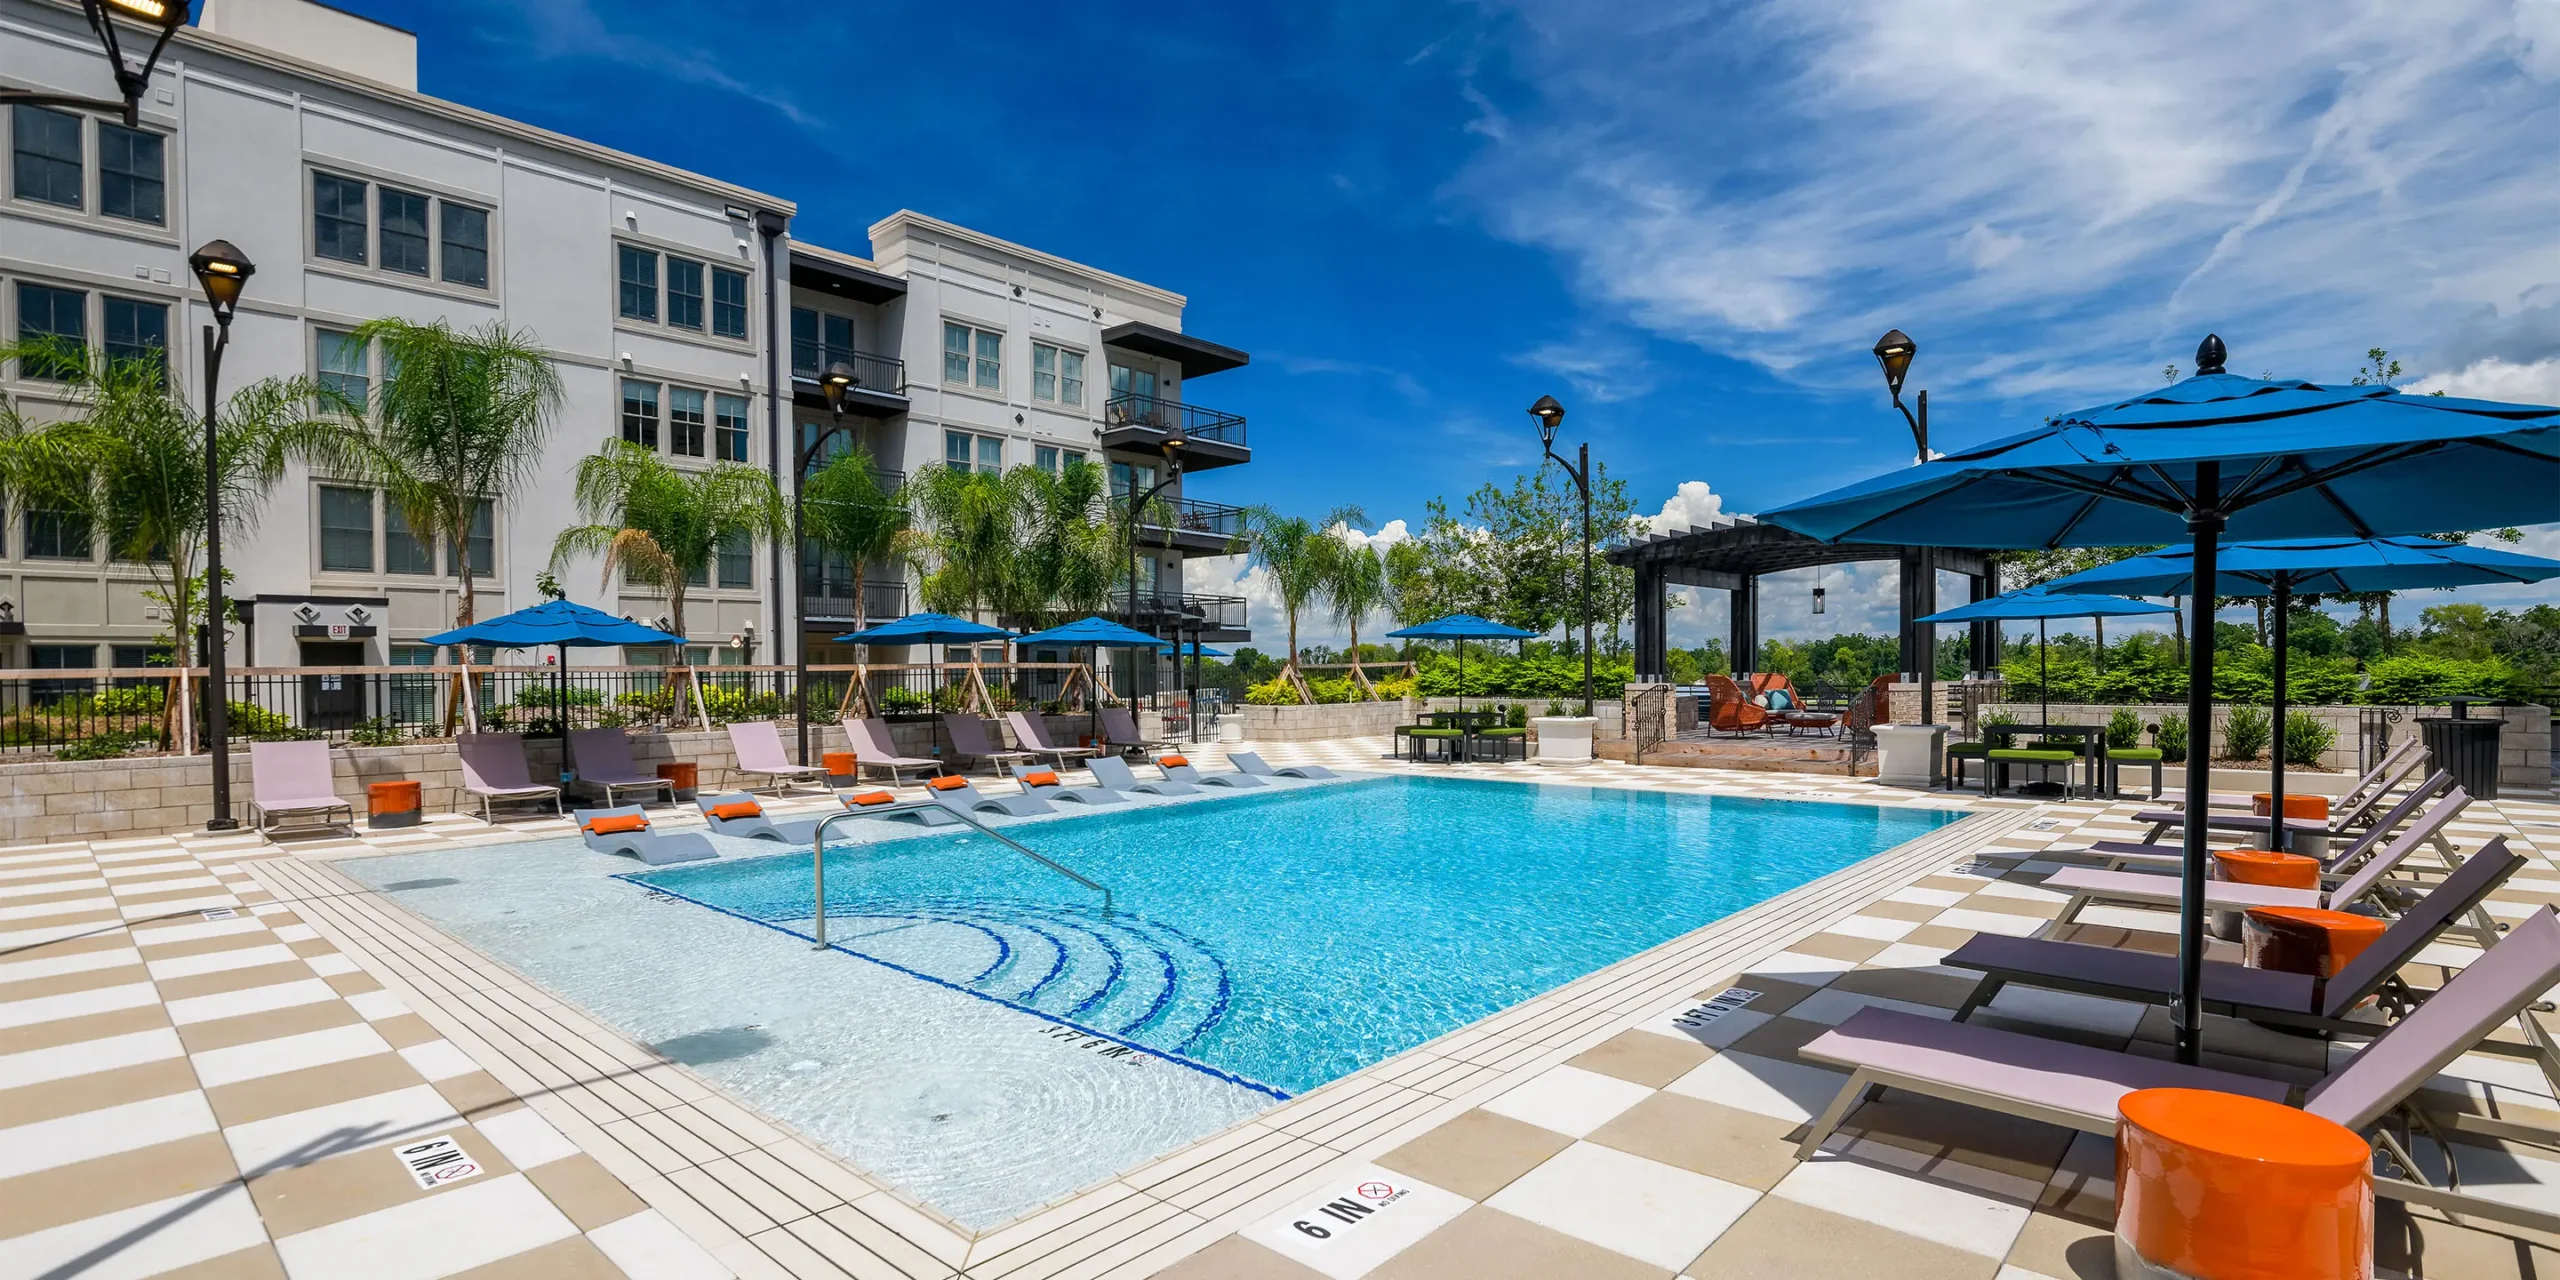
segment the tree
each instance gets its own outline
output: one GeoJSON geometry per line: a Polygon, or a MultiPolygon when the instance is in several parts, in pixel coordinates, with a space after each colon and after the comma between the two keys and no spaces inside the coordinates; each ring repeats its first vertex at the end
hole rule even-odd
{"type": "Polygon", "coordinates": [[[902,494],[883,488],[871,455],[858,448],[838,454],[806,481],[803,491],[803,526],[806,537],[827,552],[841,557],[848,563],[852,576],[855,631],[867,629],[865,578],[869,564],[879,560],[902,561],[911,557],[920,542],[902,494]]]}
{"type": "Polygon", "coordinates": [[[555,540],[549,567],[555,572],[572,556],[602,553],[604,589],[612,590],[618,568],[626,578],[650,584],[669,600],[671,631],[684,637],[686,593],[725,544],[770,542],[787,527],[787,514],[776,486],[766,472],[743,464],[724,462],[703,470],[678,470],[647,447],[616,441],[607,451],[582,459],[575,475],[574,500],[580,517],[589,522],[563,530],[555,540]]]}
{"type": "Polygon", "coordinates": [[[509,505],[534,478],[563,396],[559,375],[533,334],[496,322],[458,333],[441,320],[423,325],[386,317],[356,327],[350,341],[380,344],[383,373],[374,389],[368,450],[357,474],[381,486],[410,529],[449,547],[458,593],[454,622],[459,627],[476,620],[476,589],[465,552],[481,504],[509,505]]]}
{"type": "MultiPolygon", "coordinates": [[[[1323,592],[1331,603],[1334,617],[1348,627],[1348,651],[1354,664],[1360,660],[1359,630],[1362,619],[1385,604],[1388,594],[1386,566],[1376,548],[1364,542],[1355,544],[1350,538],[1357,524],[1366,523],[1366,515],[1357,507],[1345,506],[1327,516],[1322,546],[1326,559],[1323,592]]],[[[1355,665],[1354,681],[1366,688],[1366,678],[1355,665]]]]}
{"type": "MultiPolygon", "coordinates": [[[[1055,473],[1036,466],[1018,466],[1005,475],[1021,520],[1017,568],[1008,585],[1006,611],[1024,621],[1051,624],[1101,612],[1125,591],[1132,550],[1126,513],[1109,500],[1109,474],[1103,466],[1083,461],[1067,461],[1055,473]]],[[[1159,528],[1172,523],[1171,507],[1158,497],[1140,517],[1159,528]]]]}
{"type": "Polygon", "coordinates": [[[1284,516],[1265,508],[1249,512],[1247,540],[1252,564],[1265,569],[1280,596],[1287,624],[1288,645],[1283,668],[1294,673],[1298,654],[1298,623],[1301,611],[1324,594],[1329,557],[1320,540],[1331,538],[1302,517],[1284,516]]]}
{"type": "MultiPolygon", "coordinates": [[[[0,361],[17,360],[23,373],[42,369],[61,380],[67,415],[43,423],[24,417],[19,400],[0,405],[0,489],[23,510],[58,512],[103,532],[111,557],[142,564],[175,621],[201,617],[206,523],[205,421],[169,381],[162,353],[109,361],[75,345],[40,341],[0,346],[0,361]]],[[[363,441],[347,419],[354,407],[306,378],[268,379],[234,392],[219,410],[215,465],[226,539],[239,539],[255,528],[270,492],[293,462],[340,474],[359,467],[363,441]]],[[[172,656],[178,666],[194,666],[194,628],[173,623],[172,656]]]]}
{"type": "MultiPolygon", "coordinates": [[[[1516,477],[1508,490],[1487,483],[1467,498],[1466,513],[1486,534],[1470,543],[1482,577],[1497,589],[1489,611],[1496,621],[1540,632],[1562,629],[1570,646],[1584,620],[1580,496],[1551,461],[1531,473],[1516,477]]],[[[1623,482],[1609,477],[1605,465],[1595,464],[1592,480],[1592,529],[1595,552],[1591,563],[1590,622],[1613,646],[1633,604],[1633,570],[1609,564],[1599,549],[1632,533],[1634,509],[1623,482]]]]}

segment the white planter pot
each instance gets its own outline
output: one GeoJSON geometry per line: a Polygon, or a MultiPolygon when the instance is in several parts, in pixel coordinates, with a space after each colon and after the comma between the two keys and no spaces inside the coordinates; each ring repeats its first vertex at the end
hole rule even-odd
{"type": "Polygon", "coordinates": [[[1240,744],[1245,741],[1244,724],[1239,720],[1229,718],[1219,721],[1217,732],[1217,740],[1222,744],[1240,744]]]}
{"type": "Polygon", "coordinates": [[[1577,766],[1589,764],[1593,758],[1593,738],[1597,720],[1591,717],[1537,717],[1530,721],[1538,739],[1538,753],[1534,758],[1538,764],[1553,766],[1577,766]]]}
{"type": "Polygon", "coordinates": [[[1943,739],[1949,727],[1942,724],[1878,724],[1873,730],[1878,743],[1878,782],[1888,785],[1931,787],[1939,781],[1943,739]]]}

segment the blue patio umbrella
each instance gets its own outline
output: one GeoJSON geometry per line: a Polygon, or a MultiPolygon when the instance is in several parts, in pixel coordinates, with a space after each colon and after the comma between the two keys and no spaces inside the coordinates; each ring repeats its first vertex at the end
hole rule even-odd
{"type": "MultiPolygon", "coordinates": [[[[2213,596],[2270,598],[2274,608],[2273,716],[2278,740],[2271,768],[2271,812],[2282,813],[2285,776],[2284,744],[2290,606],[2296,594],[2322,595],[2535,582],[2560,576],[2560,562],[2496,549],[2419,537],[2370,538],[2308,538],[2227,543],[2216,549],[2213,596]]],[[[2069,575],[2048,586],[2111,590],[2151,596],[2197,595],[2195,552],[2191,546],[2173,546],[2069,575]]],[[[2286,835],[2280,823],[2271,827],[2276,848],[2282,848],[2286,835]]]]}
{"type": "Polygon", "coordinates": [[[2171,606],[2113,595],[2076,594],[2036,587],[1997,596],[1916,619],[1922,623],[1950,623],[1992,620],[2037,620],[2041,719],[2050,724],[2046,650],[2048,619],[2061,618],[2136,616],[2176,612],[2171,606]]]}
{"type": "MultiPolygon", "coordinates": [[[[1162,649],[1166,643],[1159,637],[1098,616],[1089,617],[1021,637],[1016,643],[1138,649],[1162,649]]],[[[1098,720],[1098,707],[1094,707],[1094,715],[1098,720]]]]}
{"type": "MultiPolygon", "coordinates": [[[[1769,512],[1762,519],[1823,540],[1985,548],[2152,545],[2193,539],[2199,577],[2213,578],[2219,539],[2412,534],[2459,526],[2543,523],[2560,517],[2560,409],[2445,397],[2399,395],[2388,385],[2331,387],[2293,379],[2252,380],[2227,373],[2224,343],[2211,335],[2198,348],[2195,376],[2132,398],[2048,418],[2033,429],[1914,465],[1769,512]]],[[[2205,826],[2199,821],[2185,829],[2180,963],[2172,1016],[2178,1060],[2194,1064],[2199,1056],[2205,826]]],[[[2190,650],[2190,725],[2211,723],[2211,593],[2198,597],[2199,641],[2190,650]]],[[[2201,815],[2209,805],[2209,769],[2190,768],[2186,781],[2187,810],[2201,815]]]]}
{"type": "Polygon", "coordinates": [[[1182,657],[1225,659],[1231,656],[1229,653],[1193,642],[1185,642],[1179,645],[1165,644],[1160,643],[1159,651],[1182,657]]]}
{"type": "Polygon", "coordinates": [[[1463,676],[1464,662],[1464,642],[1469,639],[1503,639],[1524,640],[1536,637],[1539,633],[1498,623],[1477,615],[1453,614],[1388,633],[1387,638],[1452,640],[1456,646],[1462,707],[1465,701],[1463,676]]]}
{"type": "MultiPolygon", "coordinates": [[[[834,637],[833,643],[867,645],[926,645],[933,670],[930,687],[938,693],[940,646],[1014,640],[1014,634],[995,627],[946,614],[926,612],[908,615],[879,626],[834,637]]],[[[940,751],[939,717],[934,720],[935,750],[940,751]]]]}
{"type": "Polygon", "coordinates": [[[422,643],[438,646],[488,645],[505,648],[532,648],[550,644],[558,650],[559,658],[555,673],[556,721],[562,742],[564,777],[567,763],[565,745],[567,706],[565,692],[566,648],[647,645],[682,645],[680,636],[561,598],[427,637],[422,643]]]}

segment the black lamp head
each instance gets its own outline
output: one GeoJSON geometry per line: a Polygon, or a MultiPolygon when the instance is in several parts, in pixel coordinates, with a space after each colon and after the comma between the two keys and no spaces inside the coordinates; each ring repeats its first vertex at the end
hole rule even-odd
{"type": "Polygon", "coordinates": [[[248,278],[255,274],[255,267],[238,248],[226,240],[217,239],[206,243],[189,256],[188,263],[204,290],[219,324],[228,325],[248,278]]]}
{"type": "Polygon", "coordinates": [[[2208,334],[2198,346],[2195,357],[2195,376],[2227,373],[2227,347],[2217,334],[2208,334]]]}
{"type": "Polygon", "coordinates": [[[1542,395],[1527,411],[1538,421],[1538,429],[1544,446],[1551,449],[1566,411],[1559,401],[1551,395],[1542,395]]]}
{"type": "Polygon", "coordinates": [[[106,14],[163,30],[172,30],[186,24],[190,7],[181,0],[95,0],[106,14]]]}
{"type": "Polygon", "coordinates": [[[858,384],[858,379],[848,363],[840,361],[829,364],[821,380],[823,393],[831,411],[841,411],[842,397],[848,389],[858,384]]]}
{"type": "Polygon", "coordinates": [[[1892,329],[1880,338],[1872,350],[1885,375],[1890,395],[1898,399],[1911,363],[1916,353],[1916,343],[1900,329],[1892,329]]]}

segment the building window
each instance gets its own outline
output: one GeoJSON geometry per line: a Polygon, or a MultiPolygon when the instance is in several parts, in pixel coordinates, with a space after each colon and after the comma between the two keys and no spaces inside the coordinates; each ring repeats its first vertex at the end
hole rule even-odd
{"type": "Polygon", "coordinates": [[[719,543],[717,556],[718,584],[721,588],[734,589],[751,588],[755,585],[750,540],[742,533],[733,533],[719,543]]]}
{"type": "Polygon", "coordinates": [[[109,361],[146,361],[158,367],[165,377],[167,362],[169,308],[161,303],[109,296],[104,299],[104,350],[109,361]]]}
{"type": "Polygon", "coordinates": [[[1137,492],[1142,494],[1154,487],[1156,480],[1156,468],[1151,464],[1133,464],[1116,461],[1110,464],[1111,493],[1115,497],[1126,497],[1131,493],[1133,483],[1137,492]]]}
{"type": "Polygon", "coordinates": [[[369,349],[349,332],[326,328],[315,328],[318,383],[341,396],[359,410],[368,403],[370,382],[369,349]]]}
{"type": "Polygon", "coordinates": [[[314,253],[320,258],[361,265],[368,261],[367,183],[324,173],[314,173],[314,253]]]}
{"type": "Polygon", "coordinates": [[[388,187],[379,187],[380,252],[383,269],[424,278],[430,274],[429,221],[429,197],[388,187]]]}
{"type": "Polygon", "coordinates": [[[393,574],[432,576],[438,572],[433,552],[433,535],[421,537],[414,533],[398,504],[386,501],[384,511],[384,538],[385,572],[393,574]]]}
{"type": "Polygon", "coordinates": [[[31,559],[87,560],[91,558],[91,521],[85,513],[36,510],[27,510],[23,516],[25,555],[31,559]]]}
{"type": "Polygon", "coordinates": [[[667,322],[670,326],[698,330],[704,328],[703,263],[670,255],[666,261],[667,322]]]}
{"type": "Polygon", "coordinates": [[[999,332],[954,322],[945,321],[944,381],[999,392],[1002,386],[1001,369],[1001,336],[999,332]]]}
{"type": "Polygon", "coordinates": [[[1084,357],[1082,353],[1043,343],[1033,343],[1033,399],[1072,407],[1081,406],[1084,392],[1084,357]]]}
{"type": "Polygon", "coordinates": [[[1003,438],[995,436],[984,436],[958,431],[946,431],[946,464],[956,471],[1000,474],[1003,466],[1003,438]]]}
{"type": "Polygon", "coordinates": [[[326,572],[372,573],[374,569],[374,492],[366,489],[322,486],[320,492],[321,569],[326,572]]]}
{"type": "Polygon", "coordinates": [[[82,122],[78,115],[38,107],[18,106],[12,112],[13,189],[17,198],[77,209],[83,206],[83,169],[82,122]]]}
{"type": "Polygon", "coordinates": [[[465,540],[465,550],[470,576],[477,578],[494,577],[494,504],[486,499],[478,501],[473,510],[465,540]]]}
{"type": "MultiPolygon", "coordinates": [[[[96,645],[29,645],[29,667],[38,670],[90,670],[95,668],[96,645]]],[[[42,705],[93,692],[96,686],[91,679],[28,681],[27,695],[31,702],[42,705]]]]}
{"type": "Polygon", "coordinates": [[[716,268],[711,271],[713,289],[712,298],[712,331],[715,336],[742,339],[748,336],[748,303],[747,276],[740,272],[716,268]]]}
{"type": "Polygon", "coordinates": [[[66,382],[79,374],[86,347],[86,293],[81,291],[21,282],[17,290],[19,342],[30,344],[49,341],[62,349],[53,355],[22,358],[20,371],[24,377],[66,382]]]}
{"type": "Polygon", "coordinates": [[[635,380],[625,379],[622,384],[622,406],[621,427],[623,440],[656,451],[659,441],[659,389],[657,384],[635,380]]]}
{"type": "Polygon", "coordinates": [[[1035,446],[1035,466],[1054,475],[1062,474],[1065,465],[1080,464],[1087,462],[1086,451],[1062,449],[1054,446],[1035,446]]]}
{"type": "Polygon", "coordinates": [[[715,457],[722,461],[743,462],[748,461],[748,399],[741,395],[720,394],[713,397],[715,457]]]}
{"type": "Polygon", "coordinates": [[[445,201],[439,207],[438,220],[442,260],[440,277],[444,282],[484,289],[488,283],[488,216],[487,211],[445,201]]]}
{"type": "Polygon", "coordinates": [[[668,405],[669,452],[679,456],[702,457],[705,451],[705,407],[706,393],[688,388],[671,387],[667,389],[668,405]]]}
{"type": "Polygon", "coordinates": [[[165,224],[164,139],[159,135],[102,121],[99,125],[101,211],[104,215],[158,226],[165,224]]]}
{"type": "Polygon", "coordinates": [[[654,322],[658,317],[657,274],[658,253],[623,244],[618,250],[619,314],[622,318],[654,322]]]}

